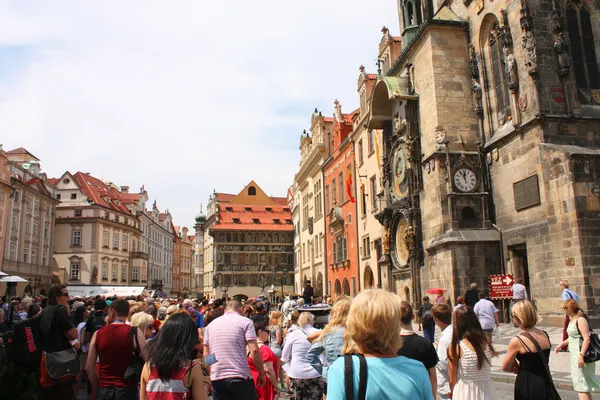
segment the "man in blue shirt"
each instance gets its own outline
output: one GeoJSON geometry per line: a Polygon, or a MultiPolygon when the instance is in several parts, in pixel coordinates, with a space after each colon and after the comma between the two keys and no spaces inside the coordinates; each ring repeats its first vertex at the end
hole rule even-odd
{"type": "MultiPolygon", "coordinates": [[[[569,285],[568,280],[564,279],[559,282],[559,285],[562,291],[561,295],[563,302],[569,300],[573,300],[579,303],[579,296],[573,291],[569,289],[569,285]]],[[[563,342],[568,338],[567,330],[570,319],[566,314],[565,318],[563,330],[563,342]]],[[[560,350],[562,351],[566,351],[566,347],[560,350]]]]}

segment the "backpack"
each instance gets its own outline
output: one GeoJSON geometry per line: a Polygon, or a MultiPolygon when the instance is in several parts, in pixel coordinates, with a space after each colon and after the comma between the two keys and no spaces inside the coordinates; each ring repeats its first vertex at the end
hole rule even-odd
{"type": "Polygon", "coordinates": [[[433,307],[430,303],[429,307],[425,308],[423,313],[422,314],[421,318],[422,322],[427,324],[428,323],[432,322],[433,320],[432,309],[433,307]]]}
{"type": "Polygon", "coordinates": [[[43,342],[40,324],[40,315],[15,324],[12,332],[8,333],[7,358],[10,360],[30,371],[34,371],[39,368],[42,355],[43,342]]]}

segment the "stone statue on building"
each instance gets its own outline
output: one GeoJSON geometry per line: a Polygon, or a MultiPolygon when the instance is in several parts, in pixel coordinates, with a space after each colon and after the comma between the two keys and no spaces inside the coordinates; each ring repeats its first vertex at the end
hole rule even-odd
{"type": "Polygon", "coordinates": [[[478,64],[476,51],[474,46],[470,43],[468,48],[469,52],[469,68],[472,78],[477,79],[479,76],[478,64]]]}
{"type": "Polygon", "coordinates": [[[473,79],[472,80],[472,94],[474,109],[476,113],[480,113],[483,109],[482,104],[482,90],[481,86],[477,80],[473,79]]]}
{"type": "Polygon", "coordinates": [[[525,60],[525,65],[529,67],[530,73],[537,71],[537,63],[536,44],[534,36],[531,31],[526,31],[523,36],[522,40],[522,44],[524,52],[525,60]]]}
{"type": "Polygon", "coordinates": [[[96,263],[93,263],[92,265],[92,269],[90,277],[90,284],[97,284],[97,280],[98,270],[96,263]]]}
{"type": "Polygon", "coordinates": [[[565,38],[564,33],[560,32],[554,44],[554,49],[558,59],[558,70],[559,76],[563,77],[568,75],[570,71],[570,64],[569,47],[568,43],[565,38]]]}
{"type": "Polygon", "coordinates": [[[518,68],[516,60],[513,53],[511,52],[509,48],[504,48],[504,59],[505,75],[508,87],[511,92],[517,91],[518,83],[518,68]]]}

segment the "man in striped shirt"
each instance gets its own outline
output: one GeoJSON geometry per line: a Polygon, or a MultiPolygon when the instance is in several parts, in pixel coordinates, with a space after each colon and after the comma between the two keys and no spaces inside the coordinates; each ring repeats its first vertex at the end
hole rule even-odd
{"type": "Polygon", "coordinates": [[[233,299],[228,302],[224,315],[211,322],[205,329],[204,344],[204,358],[213,353],[217,362],[210,367],[210,375],[212,383],[214,400],[256,400],[257,398],[247,358],[247,349],[259,374],[258,382],[261,387],[266,383],[264,368],[253,324],[251,320],[241,315],[242,308],[240,303],[237,299],[233,299]]]}

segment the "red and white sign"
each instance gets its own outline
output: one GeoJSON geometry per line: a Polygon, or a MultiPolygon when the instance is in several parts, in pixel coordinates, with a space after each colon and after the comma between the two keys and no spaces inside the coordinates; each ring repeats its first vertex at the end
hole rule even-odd
{"type": "Polygon", "coordinates": [[[495,300],[500,299],[512,299],[513,295],[511,288],[514,284],[514,279],[513,275],[509,274],[503,274],[499,275],[490,275],[489,280],[490,294],[490,298],[495,300]]]}

